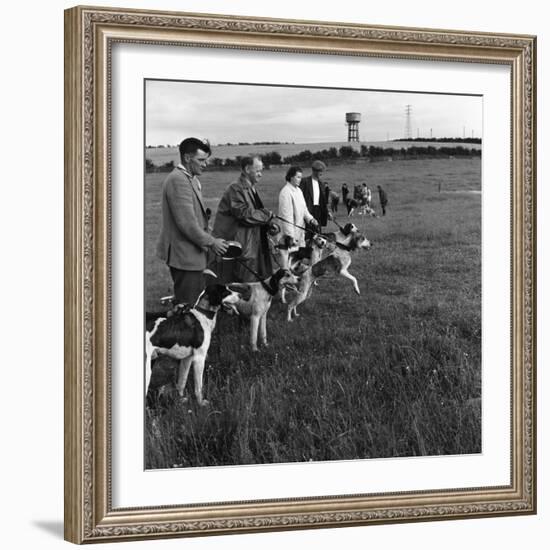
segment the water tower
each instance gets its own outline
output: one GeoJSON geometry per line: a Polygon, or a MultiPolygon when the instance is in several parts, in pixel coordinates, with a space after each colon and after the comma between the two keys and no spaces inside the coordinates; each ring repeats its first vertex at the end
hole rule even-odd
{"type": "Polygon", "coordinates": [[[348,126],[348,142],[359,142],[359,124],[361,120],[361,113],[355,112],[347,112],[346,115],[346,122],[348,126]]]}

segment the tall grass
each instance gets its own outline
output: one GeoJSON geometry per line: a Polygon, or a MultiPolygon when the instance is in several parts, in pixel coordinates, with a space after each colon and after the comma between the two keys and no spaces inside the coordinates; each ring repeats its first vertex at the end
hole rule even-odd
{"type": "MultiPolygon", "coordinates": [[[[372,250],[355,254],[350,271],[358,277],[362,295],[355,295],[349,281],[331,277],[321,280],[311,299],[299,308],[300,318],[287,324],[283,304],[274,303],[268,317],[269,346],[252,355],[248,349],[247,329],[238,319],[221,316],[212,341],[205,372],[205,393],[211,406],[200,408],[191,393],[186,402],[168,391],[166,412],[149,419],[145,426],[147,468],[249,464],[476,453],[481,451],[481,331],[480,194],[437,192],[440,181],[445,191],[480,190],[479,160],[384,162],[369,167],[369,173],[358,173],[355,166],[340,166],[328,171],[333,187],[367,180],[373,187],[380,183],[389,194],[388,216],[374,219],[355,216],[353,220],[374,243],[372,250]]],[[[159,227],[158,195],[160,179],[153,175],[147,180],[146,241],[147,308],[156,310],[158,297],[171,291],[167,273],[151,254],[159,227]]],[[[282,169],[265,172],[262,186],[264,201],[273,208],[282,180],[282,169]]],[[[229,175],[205,174],[203,191],[215,206],[229,175]]],[[[169,381],[175,366],[168,360],[159,361],[155,375],[169,381]]]]}

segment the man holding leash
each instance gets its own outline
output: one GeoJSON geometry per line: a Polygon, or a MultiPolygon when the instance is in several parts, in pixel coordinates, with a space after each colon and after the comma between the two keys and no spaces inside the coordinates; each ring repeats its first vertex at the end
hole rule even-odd
{"type": "Polygon", "coordinates": [[[227,249],[227,244],[223,239],[214,237],[208,233],[208,221],[207,210],[203,202],[201,184],[198,178],[202,173],[207,164],[207,160],[211,153],[210,145],[194,137],[183,139],[179,146],[180,163],[166,178],[162,187],[162,220],[161,231],[157,246],[157,256],[168,265],[173,282],[176,303],[184,303],[193,304],[204,289],[205,285],[203,272],[207,266],[207,253],[209,249],[217,255],[223,255],[227,249]]]}
{"type": "Polygon", "coordinates": [[[263,173],[263,164],[260,156],[250,156],[243,159],[241,163],[241,173],[238,179],[227,187],[219,203],[213,229],[213,234],[223,239],[238,241],[242,247],[242,253],[239,260],[216,260],[215,270],[222,283],[233,282],[249,282],[258,280],[252,270],[262,279],[269,277],[273,272],[267,232],[274,229],[273,218],[273,213],[266,209],[258,193],[257,187],[263,173]],[[247,267],[242,266],[243,261],[247,267]]]}

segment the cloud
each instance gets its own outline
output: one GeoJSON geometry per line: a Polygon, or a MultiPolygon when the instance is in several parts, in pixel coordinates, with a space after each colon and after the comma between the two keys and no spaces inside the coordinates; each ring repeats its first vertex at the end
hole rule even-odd
{"type": "Polygon", "coordinates": [[[374,141],[403,136],[406,122],[405,106],[412,105],[411,124],[414,136],[419,135],[426,137],[432,132],[434,137],[460,137],[464,131],[469,136],[473,133],[480,138],[482,129],[482,101],[481,97],[401,92],[373,91],[233,84],[161,81],[148,81],[146,91],[146,142],[150,145],[176,143],[186,136],[207,137],[213,143],[248,141],[290,141],[298,142],[345,141],[347,134],[345,123],[345,112],[356,111],[362,114],[360,129],[361,139],[374,141]]]}

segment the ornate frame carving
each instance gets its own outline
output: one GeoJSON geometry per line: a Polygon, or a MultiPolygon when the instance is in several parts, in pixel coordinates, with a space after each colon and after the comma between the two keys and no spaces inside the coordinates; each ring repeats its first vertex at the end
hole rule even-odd
{"type": "Polygon", "coordinates": [[[427,520],[536,513],[535,371],[536,243],[535,149],[536,37],[528,36],[370,26],[347,24],[97,8],[77,7],[65,11],[65,462],[65,539],[78,543],[206,534],[215,534],[427,520]],[[117,41],[332,54],[445,60],[507,64],[512,72],[512,292],[513,314],[512,345],[512,482],[510,486],[460,490],[217,504],[211,506],[113,510],[110,500],[109,302],[110,228],[109,176],[109,128],[110,46],[117,41]]]}

